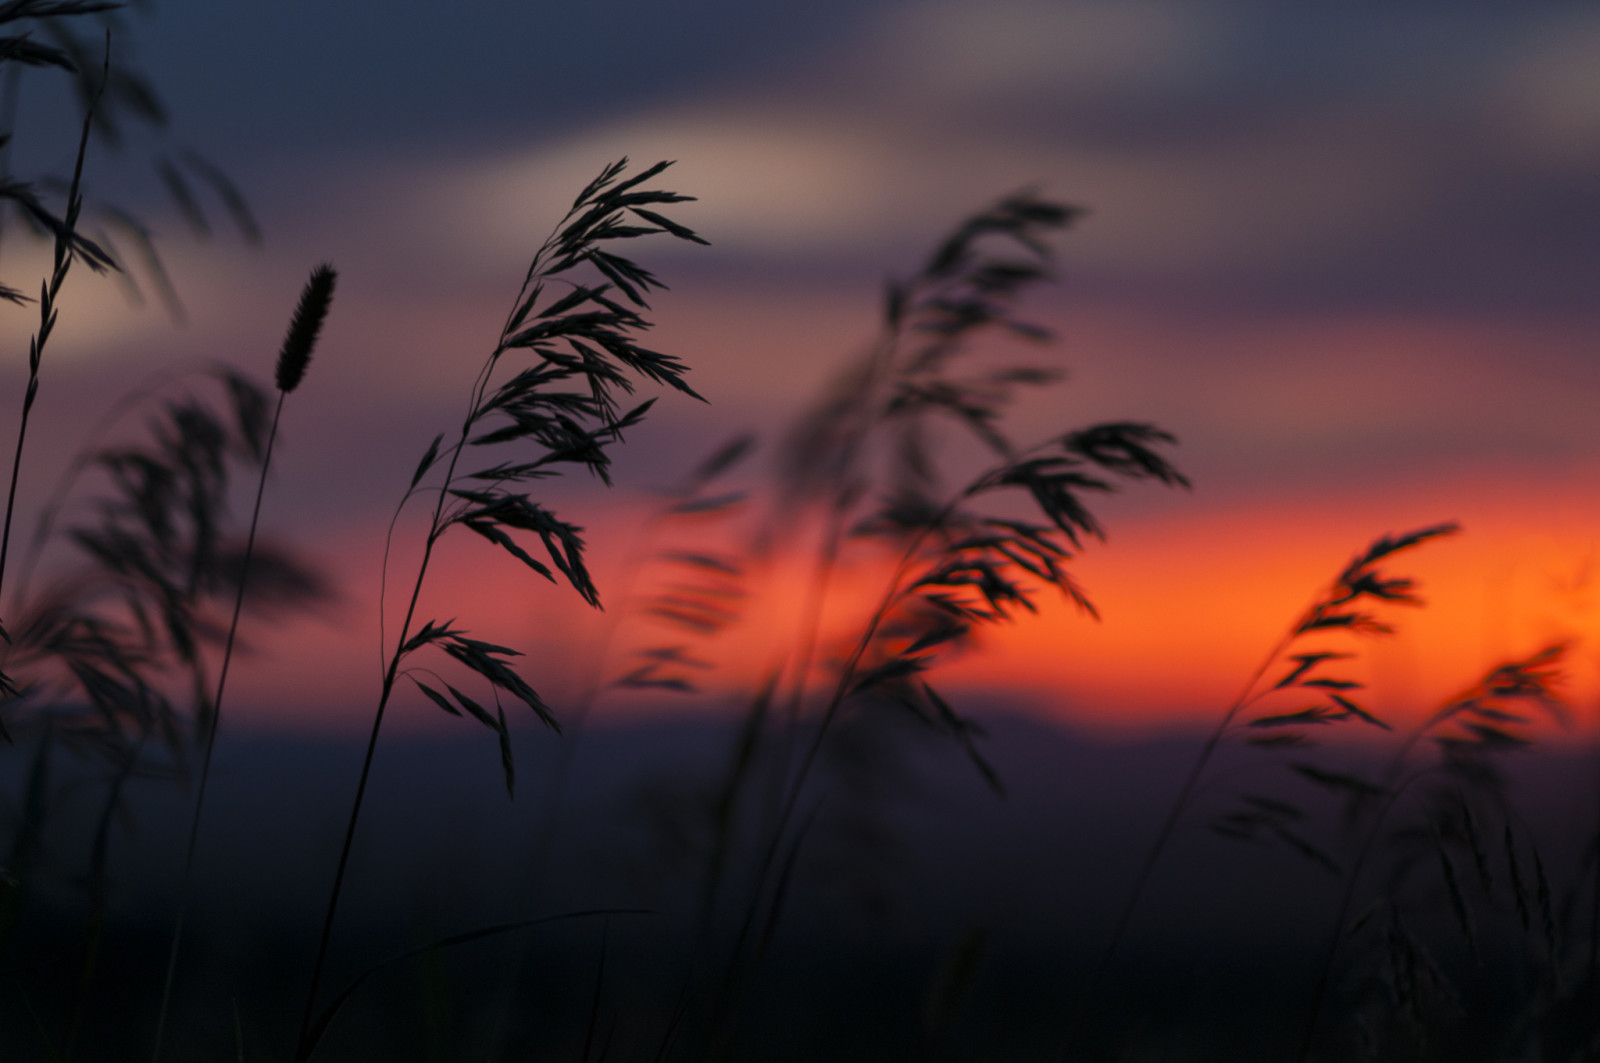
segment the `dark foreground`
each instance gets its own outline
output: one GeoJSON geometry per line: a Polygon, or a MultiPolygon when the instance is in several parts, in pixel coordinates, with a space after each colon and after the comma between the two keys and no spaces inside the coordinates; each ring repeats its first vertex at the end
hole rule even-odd
{"type": "MultiPolygon", "coordinates": [[[[716,849],[717,789],[728,773],[731,728],[709,723],[662,723],[591,731],[577,739],[522,735],[516,802],[507,802],[493,738],[392,739],[382,746],[332,950],[329,997],[369,967],[425,943],[493,924],[604,910],[422,954],[377,970],[349,998],[314,1057],[320,1060],[1055,1060],[1138,867],[1198,745],[1193,737],[1111,746],[1021,718],[996,718],[986,747],[1009,792],[998,799],[959,752],[904,730],[842,732],[821,785],[800,806],[813,823],[778,899],[746,927],[747,961],[729,975],[728,956],[746,921],[761,820],[776,801],[756,776],[730,816],[728,872],[707,904],[707,870],[716,849]],[[562,743],[573,755],[568,785],[558,788],[562,743]]],[[[1345,920],[1369,919],[1339,944],[1315,1058],[1488,1060],[1579,1059],[1600,1022],[1591,961],[1592,883],[1579,858],[1594,825],[1596,768],[1590,755],[1529,751],[1506,761],[1507,793],[1537,846],[1547,901],[1526,845],[1514,870],[1498,847],[1450,837],[1416,799],[1391,814],[1418,827],[1374,844],[1345,920]]],[[[1162,862],[1074,1042],[1074,1059],[1296,1060],[1345,881],[1280,838],[1238,843],[1205,828],[1248,795],[1290,800],[1307,815],[1297,829],[1348,874],[1361,834],[1341,827],[1339,799],[1300,788],[1280,758],[1224,771],[1162,862]]],[[[219,744],[166,1060],[288,1060],[361,751],[355,743],[233,738],[219,744]]],[[[115,820],[103,878],[103,925],[94,952],[92,846],[106,782],[64,753],[53,763],[43,840],[0,963],[0,1060],[109,1059],[148,1059],[175,900],[188,796],[181,782],[135,779],[115,820]]],[[[6,760],[3,779],[16,833],[28,764],[6,760]]]]}

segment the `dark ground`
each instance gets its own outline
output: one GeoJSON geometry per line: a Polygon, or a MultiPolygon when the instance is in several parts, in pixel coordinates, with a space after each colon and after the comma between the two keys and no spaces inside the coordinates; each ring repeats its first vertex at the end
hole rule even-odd
{"type": "MultiPolygon", "coordinates": [[[[1009,791],[997,799],[958,750],[902,728],[843,731],[768,954],[740,988],[732,1042],[722,1043],[705,1019],[747,900],[752,861],[740,860],[714,907],[712,944],[691,948],[709,846],[712,796],[733,740],[727,724],[670,721],[594,730],[574,739],[527,732],[518,739],[518,799],[507,802],[493,736],[389,737],[382,743],[331,956],[330,993],[372,964],[431,940],[490,924],[596,909],[648,909],[650,913],[582,917],[454,947],[389,966],[362,985],[332,1027],[318,1060],[652,1060],[674,1029],[665,1058],[767,1060],[1054,1060],[1087,975],[1199,742],[1194,736],[1112,745],[1017,716],[993,718],[986,747],[1009,791]],[[553,834],[548,833],[559,742],[575,754],[553,834]]],[[[1346,864],[1353,850],[1331,801],[1292,781],[1279,756],[1257,755],[1261,768],[1225,774],[1161,863],[1078,1043],[1081,1059],[1292,1059],[1338,910],[1341,882],[1285,846],[1233,842],[1203,828],[1247,792],[1293,798],[1311,814],[1302,831],[1346,864]]],[[[219,743],[167,1060],[235,1060],[235,1013],[247,1061],[287,1059],[361,754],[356,742],[234,737],[219,743]]],[[[84,1000],[73,1060],[147,1059],[174,907],[188,797],[179,782],[134,781],[110,851],[106,926],[86,995],[77,990],[89,915],[88,848],[105,788],[81,762],[58,755],[42,858],[27,883],[26,906],[0,961],[0,1060],[60,1059],[75,999],[84,1000]]],[[[1472,962],[1435,864],[1422,860],[1404,912],[1458,997],[1413,1008],[1430,1024],[1425,1042],[1395,1031],[1410,1012],[1396,1000],[1392,954],[1353,936],[1342,948],[1334,1006],[1319,1038],[1327,1058],[1355,1058],[1357,993],[1378,983],[1379,1058],[1566,1058],[1539,987],[1546,955],[1527,850],[1522,857],[1536,944],[1520,933],[1504,861],[1491,851],[1490,885],[1461,872],[1483,962],[1472,962]]],[[[1555,917],[1576,876],[1578,839],[1593,828],[1595,768],[1588,754],[1535,752],[1514,763],[1510,790],[1544,855],[1555,917]]],[[[1404,854],[1404,841],[1376,849],[1351,914],[1367,907],[1404,854]]],[[[1583,892],[1554,931],[1575,956],[1587,937],[1583,892]]],[[[19,794],[28,760],[17,749],[3,763],[5,794],[19,794]]],[[[741,806],[752,810],[768,800],[757,787],[741,806]]]]}

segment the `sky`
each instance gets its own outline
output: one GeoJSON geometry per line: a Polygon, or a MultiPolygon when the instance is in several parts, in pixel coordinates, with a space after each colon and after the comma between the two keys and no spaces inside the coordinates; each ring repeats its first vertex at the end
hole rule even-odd
{"type": "MultiPolygon", "coordinates": [[[[623,568],[659,490],[730,435],[753,431],[770,445],[837,368],[875,335],[883,280],[911,273],[941,234],[969,213],[1023,187],[1088,210],[1056,246],[1057,282],[1030,298],[1026,313],[1058,333],[1053,346],[992,352],[1064,368],[1066,383],[1018,407],[1010,429],[1019,441],[1111,419],[1150,421],[1172,432],[1192,493],[1138,487],[1099,506],[1110,535],[1073,563],[1102,621],[1051,604],[952,663],[941,679],[970,703],[1011,705],[1106,732],[1189,724],[1216,716],[1315,592],[1374,537],[1456,519],[1465,532],[1395,560],[1394,572],[1418,577],[1429,606],[1396,615],[1397,636],[1350,647],[1374,708],[1412,720],[1501,660],[1572,640],[1570,693],[1580,720],[1595,718],[1599,621],[1590,584],[1600,509],[1600,359],[1600,64],[1600,12],[1583,2],[1306,5],[1218,0],[1002,0],[544,5],[490,3],[350,5],[164,0],[126,13],[111,46],[148,74],[168,107],[166,129],[133,128],[120,149],[97,143],[86,165],[89,195],[134,211],[154,233],[185,311],[179,325],[144,276],[142,306],[112,280],[72,275],[40,389],[41,427],[18,496],[35,505],[70,452],[123,392],[151,374],[217,357],[267,376],[290,309],[310,266],[327,259],[341,271],[336,301],[308,380],[289,405],[263,518],[266,534],[300,547],[337,581],[339,601],[315,616],[255,631],[234,682],[240,720],[261,728],[358,728],[377,689],[379,561],[386,525],[418,456],[459,414],[532,250],[587,179],[613,158],[676,159],[666,185],[699,198],[676,214],[712,244],[640,250],[672,289],[655,301],[653,346],[686,359],[706,406],[666,395],[618,455],[618,487],[551,483],[550,502],[587,530],[602,594],[627,602],[623,568]],[[164,194],[150,161],[194,148],[234,178],[265,234],[253,248],[206,197],[213,232],[201,239],[164,194]]],[[[447,549],[423,607],[530,652],[526,672],[556,705],[579,698],[606,638],[613,671],[662,634],[629,620],[623,604],[593,618],[570,593],[538,583],[476,542],[447,549]]],[[[803,569],[771,563],[755,621],[711,646],[713,702],[750,682],[800,600],[803,569]]],[[[19,100],[13,170],[24,177],[68,168],[71,103],[50,71],[28,71],[19,100]]],[[[829,631],[849,630],[883,571],[865,556],[848,566],[829,631]]],[[[21,395],[30,314],[4,311],[4,396],[21,395]]],[[[48,249],[6,235],[0,279],[31,291],[48,249]]],[[[421,529],[401,518],[393,570],[406,573],[421,529]]],[[[726,544],[715,528],[675,530],[678,545],[726,544]]],[[[401,705],[402,726],[431,727],[437,709],[401,705]]],[[[690,711],[696,700],[653,699],[650,711],[690,711]]],[[[740,480],[760,492],[764,451],[740,480]]],[[[607,712],[644,711],[613,694],[607,712]]]]}

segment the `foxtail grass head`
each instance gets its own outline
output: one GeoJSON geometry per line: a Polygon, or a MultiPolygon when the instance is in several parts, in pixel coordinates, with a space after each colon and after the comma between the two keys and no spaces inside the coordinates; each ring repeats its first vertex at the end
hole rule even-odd
{"type": "Polygon", "coordinates": [[[293,316],[281,350],[276,369],[276,385],[285,394],[291,392],[298,386],[306,370],[322,324],[330,306],[337,273],[330,264],[324,263],[315,268],[303,291],[293,316]]]}

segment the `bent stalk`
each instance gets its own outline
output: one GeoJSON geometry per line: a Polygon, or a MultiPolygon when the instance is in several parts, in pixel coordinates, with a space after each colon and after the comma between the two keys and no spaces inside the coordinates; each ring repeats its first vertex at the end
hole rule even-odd
{"type": "MultiPolygon", "coordinates": [[[[649,308],[643,294],[662,285],[647,271],[605,248],[609,241],[661,233],[704,244],[691,230],[647,208],[692,198],[638,187],[670,166],[665,161],[620,182],[626,159],[607,167],[583,192],[533,257],[494,348],[475,377],[465,416],[447,457],[416,576],[392,653],[387,653],[378,700],[324,918],[293,1058],[302,1062],[315,1050],[316,1002],[382,724],[399,678],[409,677],[429,700],[453,715],[469,714],[497,734],[508,795],[515,784],[509,729],[500,700],[503,694],[524,702],[550,728],[560,730],[551,709],[505,660],[519,652],[469,637],[451,621],[430,620],[417,627],[417,608],[437,542],[455,525],[465,526],[554,584],[557,570],[590,606],[599,607],[599,597],[584,563],[581,529],[559,520],[515,486],[554,475],[562,465],[582,465],[608,485],[610,459],[605,449],[641,420],[652,402],[622,412],[614,392],[633,390],[630,373],[699,398],[681,378],[688,368],[676,359],[638,346],[631,335],[650,326],[632,307],[649,308]],[[402,662],[428,646],[441,651],[489,683],[495,694],[494,712],[446,682],[449,697],[419,680],[402,662]],[[534,446],[538,451],[458,476],[458,465],[468,445],[485,447],[516,443],[534,446]],[[491,389],[491,381],[504,356],[529,351],[534,364],[491,389]],[[535,558],[514,539],[512,531],[536,535],[543,543],[551,565],[535,558]],[[603,277],[600,283],[581,284],[561,275],[586,263],[603,277]],[[567,284],[571,290],[535,313],[548,284],[567,284]],[[570,381],[582,388],[568,391],[553,387],[570,381]]],[[[401,502],[402,508],[442,456],[440,433],[425,453],[401,502]]]]}
{"type": "Polygon", "coordinates": [[[1433,538],[1454,534],[1459,528],[1453,523],[1428,527],[1399,537],[1382,536],[1349,563],[1329,587],[1282,636],[1251,677],[1239,697],[1230,704],[1200,750],[1163,822],[1120,910],[1110,936],[1073,1011],[1060,1055],[1064,1063],[1071,1061],[1075,1047],[1103,987],[1105,977],[1157,866],[1190,804],[1202,776],[1228,732],[1243,712],[1277,691],[1301,687],[1327,692],[1337,707],[1331,710],[1312,710],[1322,722],[1354,718],[1386,727],[1336,691],[1359,685],[1313,675],[1317,665],[1343,654],[1314,653],[1288,657],[1289,650],[1306,635],[1342,630],[1359,633],[1386,634],[1391,630],[1371,615],[1351,607],[1366,598],[1405,604],[1421,604],[1412,592],[1413,581],[1403,578],[1385,578],[1375,567],[1379,560],[1433,538]],[[1272,686],[1262,686],[1270,668],[1288,659],[1294,661],[1285,677],[1272,686]]]}

